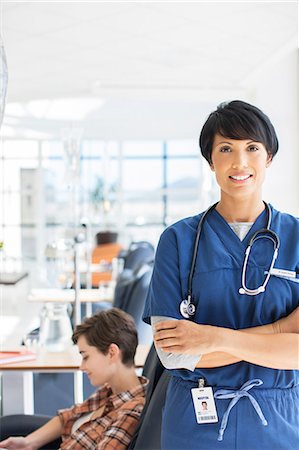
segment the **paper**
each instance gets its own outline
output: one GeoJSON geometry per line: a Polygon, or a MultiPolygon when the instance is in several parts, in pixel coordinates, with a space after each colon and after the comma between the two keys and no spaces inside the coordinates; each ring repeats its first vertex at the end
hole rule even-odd
{"type": "Polygon", "coordinates": [[[36,354],[30,350],[24,349],[25,350],[15,351],[1,351],[0,354],[0,365],[8,364],[10,363],[36,359],[36,354]]]}

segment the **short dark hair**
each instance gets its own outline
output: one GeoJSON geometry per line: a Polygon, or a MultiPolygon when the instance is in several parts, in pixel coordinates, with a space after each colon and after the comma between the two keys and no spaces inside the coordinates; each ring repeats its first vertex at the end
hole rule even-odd
{"type": "Polygon", "coordinates": [[[232,139],[240,140],[251,139],[257,142],[261,142],[265,147],[269,156],[274,157],[278,150],[278,139],[273,125],[268,117],[258,108],[246,102],[238,100],[221,103],[208,117],[202,128],[199,139],[199,145],[203,156],[211,165],[212,161],[212,148],[214,139],[216,134],[232,139]]]}
{"type": "Polygon", "coordinates": [[[111,308],[111,309],[100,311],[90,317],[84,319],[83,323],[76,326],[72,338],[74,344],[77,344],[79,337],[83,335],[89,345],[95,347],[104,354],[108,353],[109,348],[112,343],[116,344],[121,350],[123,364],[130,367],[134,364],[134,359],[138,341],[137,331],[133,317],[118,308],[111,308]]]}

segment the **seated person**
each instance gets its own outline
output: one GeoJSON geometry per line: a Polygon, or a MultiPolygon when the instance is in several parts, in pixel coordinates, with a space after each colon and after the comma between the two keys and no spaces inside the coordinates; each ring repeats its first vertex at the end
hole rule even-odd
{"type": "Polygon", "coordinates": [[[74,343],[78,345],[79,351],[82,356],[82,362],[80,367],[88,376],[92,385],[100,387],[87,400],[68,409],[60,410],[57,415],[44,425],[25,437],[10,437],[0,442],[0,448],[31,450],[36,450],[61,436],[62,442],[60,448],[78,450],[95,449],[100,450],[125,449],[129,444],[139,420],[145,401],[145,389],[148,382],[147,378],[137,376],[135,372],[134,359],[138,339],[135,325],[131,316],[117,308],[99,312],[91,317],[85,319],[83,323],[76,327],[72,337],[74,343]]]}

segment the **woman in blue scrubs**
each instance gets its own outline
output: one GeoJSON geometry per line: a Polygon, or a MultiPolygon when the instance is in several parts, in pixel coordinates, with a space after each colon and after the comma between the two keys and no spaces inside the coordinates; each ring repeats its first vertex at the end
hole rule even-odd
{"type": "Polygon", "coordinates": [[[143,319],[152,324],[156,348],[163,363],[172,375],[168,388],[163,415],[161,443],[163,450],[209,449],[236,450],[291,450],[299,448],[298,334],[299,330],[299,219],[278,211],[262,201],[262,186],[266,172],[279,148],[276,133],[268,117],[256,107],[240,100],[220,105],[207,119],[200,134],[200,149],[215,175],[220,188],[220,201],[207,215],[202,225],[192,281],[192,304],[196,305],[194,315],[182,317],[182,300],[187,298],[189,276],[197,229],[203,213],[182,220],[166,229],[161,236],[157,250],[154,270],[143,319]],[[264,281],[271,264],[276,241],[265,237],[255,240],[246,264],[245,279],[242,275],[245,251],[253,234],[267,226],[269,215],[271,230],[279,236],[280,242],[277,258],[265,289],[256,290],[264,281]],[[209,414],[200,410],[203,401],[208,403],[209,414]]]}

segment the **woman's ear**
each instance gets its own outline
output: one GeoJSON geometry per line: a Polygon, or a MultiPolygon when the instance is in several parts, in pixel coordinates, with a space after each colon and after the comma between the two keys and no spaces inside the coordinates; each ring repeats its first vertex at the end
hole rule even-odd
{"type": "Polygon", "coordinates": [[[269,167],[271,165],[273,158],[272,154],[268,154],[268,157],[266,163],[266,167],[269,167]]]}
{"type": "Polygon", "coordinates": [[[209,166],[212,172],[213,171],[214,172],[215,171],[214,166],[212,162],[212,160],[209,164],[209,166]]]}
{"type": "Polygon", "coordinates": [[[109,356],[111,361],[115,362],[116,361],[120,358],[121,354],[120,349],[117,344],[113,343],[109,345],[108,354],[109,356]]]}

